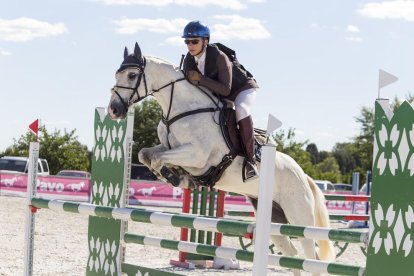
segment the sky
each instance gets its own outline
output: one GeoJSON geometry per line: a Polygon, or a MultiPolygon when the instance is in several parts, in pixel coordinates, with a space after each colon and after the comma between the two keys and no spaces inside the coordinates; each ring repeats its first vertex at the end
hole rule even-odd
{"type": "Polygon", "coordinates": [[[254,75],[260,87],[252,112],[256,127],[266,127],[268,114],[272,114],[283,123],[282,129],[294,128],[297,141],[308,141],[316,144],[319,150],[331,150],[336,143],[348,142],[359,133],[359,126],[355,120],[363,106],[372,107],[378,94],[379,68],[398,77],[398,81],[381,89],[381,97],[392,99],[397,96],[401,99],[414,92],[414,1],[400,0],[391,1],[335,0],[300,1],[296,0],[149,0],[60,0],[12,1],[0,0],[0,93],[1,97],[0,120],[0,153],[13,144],[13,139],[17,139],[27,132],[30,123],[39,117],[49,131],[75,129],[80,142],[91,148],[93,144],[93,119],[95,107],[107,107],[110,96],[110,89],[115,83],[114,73],[122,61],[125,45],[132,50],[135,42],[139,43],[143,54],[162,57],[178,65],[182,54],[187,52],[181,36],[183,28],[190,20],[199,20],[208,25],[211,31],[211,42],[220,42],[236,50],[239,61],[254,75]]]}

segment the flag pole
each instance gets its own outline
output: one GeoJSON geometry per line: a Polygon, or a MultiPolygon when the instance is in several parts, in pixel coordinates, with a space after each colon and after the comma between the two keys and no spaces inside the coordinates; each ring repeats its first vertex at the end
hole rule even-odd
{"type": "Polygon", "coordinates": [[[380,89],[381,81],[381,77],[379,77],[378,80],[378,95],[377,99],[380,99],[380,89]]]}

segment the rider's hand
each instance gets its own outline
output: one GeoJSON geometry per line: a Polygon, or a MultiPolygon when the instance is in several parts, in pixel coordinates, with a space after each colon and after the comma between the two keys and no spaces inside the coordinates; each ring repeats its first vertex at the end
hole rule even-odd
{"type": "Polygon", "coordinates": [[[194,84],[198,85],[200,80],[202,76],[200,73],[194,70],[191,70],[187,72],[187,77],[190,82],[194,84]]]}

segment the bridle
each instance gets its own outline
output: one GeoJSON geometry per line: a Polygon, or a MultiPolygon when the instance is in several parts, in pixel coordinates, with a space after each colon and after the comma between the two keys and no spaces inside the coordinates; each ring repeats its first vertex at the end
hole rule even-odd
{"type": "Polygon", "coordinates": [[[173,102],[173,99],[175,83],[185,80],[187,79],[184,77],[177,79],[166,84],[157,89],[152,89],[151,93],[149,93],[145,75],[145,71],[146,61],[145,57],[142,57],[142,62],[138,63],[123,63],[117,71],[117,73],[121,72],[129,68],[134,68],[138,69],[138,78],[135,87],[128,87],[124,86],[116,85],[112,88],[112,92],[118,96],[127,111],[129,106],[144,99],[149,96],[154,94],[171,85],[171,90],[170,101],[167,114],[166,115],[162,114],[162,122],[166,125],[167,131],[167,140],[169,148],[172,149],[168,140],[168,135],[170,132],[170,127],[173,123],[182,118],[199,113],[212,112],[220,111],[220,107],[217,101],[217,104],[212,96],[198,86],[195,86],[203,93],[214,103],[215,107],[202,108],[194,110],[187,111],[174,116],[175,117],[170,118],[170,113],[173,102]],[[128,102],[125,102],[118,92],[116,88],[131,90],[133,91],[130,96],[128,102]],[[144,82],[145,90],[145,96],[141,97],[138,92],[138,89],[143,78],[144,82]],[[137,100],[132,100],[135,94],[137,95],[137,100]]]}
{"type": "Polygon", "coordinates": [[[128,63],[122,64],[121,68],[117,70],[116,74],[117,73],[121,72],[129,68],[134,68],[138,69],[138,78],[135,87],[128,87],[124,86],[116,85],[112,88],[112,92],[116,94],[117,95],[124,106],[127,111],[129,107],[129,106],[144,99],[145,98],[150,95],[153,95],[148,93],[148,89],[145,75],[145,71],[146,61],[145,57],[141,57],[143,62],[141,64],[137,63],[128,63]],[[116,88],[131,90],[133,91],[130,96],[130,97],[127,103],[123,99],[120,95],[116,88]],[[138,92],[138,89],[143,78],[144,82],[145,90],[145,96],[141,97],[138,92]],[[135,94],[137,95],[137,99],[133,101],[132,100],[135,94]]]}

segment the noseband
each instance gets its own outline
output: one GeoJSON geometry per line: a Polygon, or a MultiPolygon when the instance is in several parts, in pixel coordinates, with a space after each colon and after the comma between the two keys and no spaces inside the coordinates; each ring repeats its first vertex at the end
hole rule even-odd
{"type": "Polygon", "coordinates": [[[142,100],[151,94],[148,93],[148,89],[144,69],[145,71],[146,61],[145,57],[142,57],[143,62],[140,64],[136,63],[122,64],[122,71],[121,69],[117,71],[117,73],[125,70],[129,68],[137,68],[139,73],[137,81],[135,87],[130,87],[115,85],[112,89],[113,92],[117,95],[127,111],[129,107],[129,106],[133,104],[142,100]],[[132,90],[133,92],[130,97],[128,101],[129,102],[125,102],[117,90],[117,88],[132,90]],[[138,89],[143,78],[144,82],[145,90],[145,96],[141,97],[138,92],[138,89]],[[133,101],[132,100],[135,94],[137,95],[137,99],[133,101]]]}

